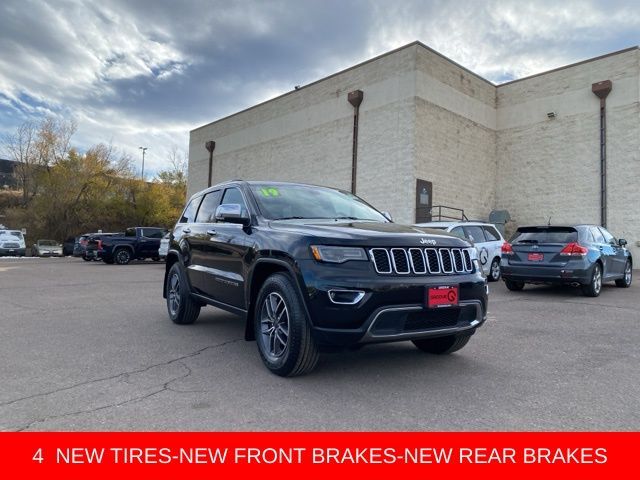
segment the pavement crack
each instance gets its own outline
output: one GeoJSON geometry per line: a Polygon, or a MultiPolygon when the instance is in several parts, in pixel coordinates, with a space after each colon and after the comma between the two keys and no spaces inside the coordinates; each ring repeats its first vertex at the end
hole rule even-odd
{"type": "Polygon", "coordinates": [[[212,345],[210,345],[190,353],[167,361],[156,363],[140,369],[123,372],[108,376],[81,382],[45,392],[38,393],[22,397],[0,403],[0,407],[8,406],[20,402],[37,398],[44,397],[66,391],[76,388],[110,380],[121,378],[126,378],[131,375],[143,373],[157,367],[170,365],[177,362],[197,356],[206,351],[223,347],[230,344],[244,340],[239,338],[212,345]]]}
{"type": "MultiPolygon", "coordinates": [[[[187,371],[184,374],[171,379],[163,383],[161,387],[151,392],[123,401],[109,404],[87,409],[56,415],[51,415],[36,419],[14,431],[20,432],[25,431],[37,424],[53,420],[85,414],[89,414],[108,409],[139,403],[168,390],[172,390],[170,387],[171,383],[187,378],[193,373],[192,369],[178,359],[165,364],[180,362],[180,365],[187,371]]],[[[226,344],[233,343],[233,341],[202,349],[192,355],[186,355],[180,359],[190,358],[204,351],[208,348],[213,348],[226,344]]]]}

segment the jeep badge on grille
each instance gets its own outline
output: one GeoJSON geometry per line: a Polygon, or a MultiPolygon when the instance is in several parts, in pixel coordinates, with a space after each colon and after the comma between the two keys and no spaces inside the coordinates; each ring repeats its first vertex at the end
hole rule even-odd
{"type": "Polygon", "coordinates": [[[436,245],[436,241],[431,239],[423,238],[421,238],[420,242],[421,244],[432,245],[436,245]]]}

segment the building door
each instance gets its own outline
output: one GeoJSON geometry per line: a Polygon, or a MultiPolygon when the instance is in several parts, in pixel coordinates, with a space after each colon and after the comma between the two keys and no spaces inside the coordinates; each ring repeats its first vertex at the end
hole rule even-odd
{"type": "Polygon", "coordinates": [[[419,223],[430,222],[432,219],[432,214],[431,210],[433,202],[432,201],[432,182],[427,181],[420,179],[416,179],[416,194],[415,223],[419,223]]]}

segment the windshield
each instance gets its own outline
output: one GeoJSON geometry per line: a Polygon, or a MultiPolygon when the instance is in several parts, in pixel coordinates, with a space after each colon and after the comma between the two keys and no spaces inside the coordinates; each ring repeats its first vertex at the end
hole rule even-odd
{"type": "Polygon", "coordinates": [[[20,240],[24,239],[23,238],[22,234],[20,231],[16,231],[0,230],[0,236],[4,237],[7,236],[11,237],[15,237],[20,240]]]}
{"type": "Polygon", "coordinates": [[[48,246],[57,246],[58,244],[56,241],[52,240],[39,240],[38,243],[39,245],[48,246]]]}
{"type": "Polygon", "coordinates": [[[251,188],[262,214],[266,218],[275,220],[292,219],[330,219],[363,220],[382,222],[389,222],[383,215],[358,197],[349,193],[322,187],[285,184],[252,184],[251,188]]]}

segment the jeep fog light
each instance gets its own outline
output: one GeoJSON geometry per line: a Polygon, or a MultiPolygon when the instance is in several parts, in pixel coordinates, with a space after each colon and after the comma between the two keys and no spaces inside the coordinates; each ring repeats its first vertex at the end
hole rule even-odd
{"type": "Polygon", "coordinates": [[[332,289],[328,291],[328,295],[332,303],[350,305],[354,305],[360,302],[364,296],[365,292],[358,290],[332,289]]]}
{"type": "Polygon", "coordinates": [[[343,263],[352,260],[368,260],[366,253],[363,248],[345,247],[323,246],[310,246],[314,260],[332,263],[343,263]]]}

